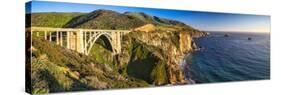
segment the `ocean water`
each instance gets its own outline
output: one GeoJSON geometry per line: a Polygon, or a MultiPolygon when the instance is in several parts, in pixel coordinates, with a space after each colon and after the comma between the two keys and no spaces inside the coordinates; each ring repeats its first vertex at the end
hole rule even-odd
{"type": "Polygon", "coordinates": [[[223,82],[234,81],[255,80],[270,79],[270,33],[238,33],[232,32],[234,33],[227,33],[230,37],[224,37],[225,33],[221,32],[211,32],[210,36],[201,38],[195,39],[196,44],[202,49],[193,53],[188,57],[186,58],[186,62],[190,62],[191,64],[186,70],[186,77],[190,78],[197,83],[204,83],[223,82]],[[252,40],[247,40],[249,36],[252,40]]]}

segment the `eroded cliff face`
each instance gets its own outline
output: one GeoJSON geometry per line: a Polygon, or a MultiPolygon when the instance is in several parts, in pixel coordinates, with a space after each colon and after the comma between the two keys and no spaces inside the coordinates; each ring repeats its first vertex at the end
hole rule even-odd
{"type": "Polygon", "coordinates": [[[193,41],[191,36],[189,36],[191,35],[186,32],[180,32],[179,34],[179,38],[180,48],[181,52],[186,53],[187,53],[193,50],[193,45],[192,47],[193,41]]]}
{"type": "MultiPolygon", "coordinates": [[[[188,83],[180,66],[180,62],[186,54],[192,51],[192,38],[188,32],[184,31],[180,32],[170,31],[154,32],[156,31],[152,32],[133,32],[127,35],[128,36],[124,38],[124,43],[123,47],[124,47],[123,53],[121,58],[120,56],[120,63],[126,64],[135,64],[134,61],[139,59],[142,60],[150,59],[154,59],[156,60],[139,62],[135,65],[142,64],[152,64],[151,66],[152,70],[148,70],[150,71],[149,78],[143,80],[149,80],[151,84],[152,83],[156,85],[175,84],[184,84],[188,83]],[[130,55],[132,54],[137,54],[135,55],[130,55]],[[130,50],[128,51],[125,50],[130,50]]],[[[136,75],[138,74],[132,74],[134,75],[132,76],[136,75]]],[[[147,68],[151,68],[149,67],[147,66],[147,68]]]]}
{"type": "Polygon", "coordinates": [[[148,24],[144,25],[140,27],[133,29],[134,31],[143,32],[148,32],[155,31],[155,25],[151,24],[148,24]]]}

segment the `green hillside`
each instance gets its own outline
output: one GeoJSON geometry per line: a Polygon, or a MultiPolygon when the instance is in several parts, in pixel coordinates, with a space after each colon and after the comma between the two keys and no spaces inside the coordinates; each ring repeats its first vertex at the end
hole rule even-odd
{"type": "Polygon", "coordinates": [[[183,23],[178,21],[172,20],[167,19],[155,16],[153,16],[146,14],[142,12],[125,12],[124,14],[129,16],[137,18],[145,22],[154,24],[159,25],[174,25],[183,26],[187,26],[187,25],[183,23]]]}
{"type": "Polygon", "coordinates": [[[101,63],[94,58],[76,52],[56,45],[55,43],[51,43],[43,39],[35,37],[32,37],[32,42],[33,46],[28,49],[32,51],[32,56],[31,63],[27,63],[27,65],[31,66],[31,89],[30,91],[34,94],[46,93],[53,92],[74,91],[83,90],[91,90],[120,88],[137,87],[145,87],[149,85],[144,81],[140,80],[130,77],[123,76],[119,74],[116,66],[104,63],[101,63]]]}
{"type": "Polygon", "coordinates": [[[79,28],[96,29],[130,29],[138,27],[143,25],[146,24],[146,23],[138,19],[130,17],[120,13],[109,10],[97,10],[90,13],[76,17],[77,18],[74,18],[63,27],[79,28]]]}
{"type": "Polygon", "coordinates": [[[153,16],[148,15],[144,13],[132,12],[125,12],[124,14],[130,17],[133,17],[139,19],[144,22],[149,23],[154,23],[154,21],[153,16]]]}
{"type": "MultiPolygon", "coordinates": [[[[42,27],[62,27],[68,22],[75,17],[76,17],[85,13],[63,13],[51,12],[48,12],[44,13],[32,13],[32,15],[30,14],[26,14],[27,18],[30,18],[31,15],[31,26],[42,27]]],[[[27,22],[28,24],[28,21],[27,22]]]]}

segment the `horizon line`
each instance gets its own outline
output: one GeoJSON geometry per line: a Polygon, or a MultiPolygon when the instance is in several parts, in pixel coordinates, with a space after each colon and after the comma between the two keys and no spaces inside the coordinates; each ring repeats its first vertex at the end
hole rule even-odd
{"type": "Polygon", "coordinates": [[[272,31],[243,31],[229,30],[201,30],[199,31],[212,32],[235,32],[240,33],[238,32],[243,33],[241,32],[246,33],[269,33],[272,31]]]}

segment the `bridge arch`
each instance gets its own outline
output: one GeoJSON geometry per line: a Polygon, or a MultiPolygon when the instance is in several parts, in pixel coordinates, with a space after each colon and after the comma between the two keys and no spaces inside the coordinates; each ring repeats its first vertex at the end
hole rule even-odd
{"type": "Polygon", "coordinates": [[[87,40],[87,43],[85,47],[86,49],[85,48],[86,52],[85,50],[86,54],[86,55],[90,55],[89,54],[93,46],[96,42],[97,40],[101,38],[101,36],[106,36],[104,37],[108,40],[111,47],[113,53],[115,53],[115,49],[113,43],[113,41],[111,40],[113,40],[111,35],[109,33],[105,32],[101,33],[98,33],[98,34],[91,37],[90,38],[88,42],[87,40]]]}

